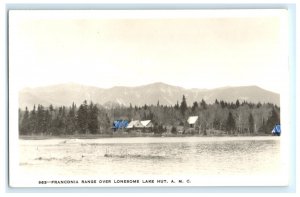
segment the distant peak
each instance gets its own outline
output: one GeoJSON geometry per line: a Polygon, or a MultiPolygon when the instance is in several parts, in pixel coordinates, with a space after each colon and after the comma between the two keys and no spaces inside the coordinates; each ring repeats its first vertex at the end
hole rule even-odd
{"type": "Polygon", "coordinates": [[[153,82],[155,83],[151,83],[143,85],[144,86],[169,86],[171,85],[161,82],[153,82]]]}
{"type": "Polygon", "coordinates": [[[152,83],[141,86],[139,87],[152,87],[150,86],[155,87],[170,87],[179,88],[183,88],[178,86],[167,84],[168,83],[159,82],[155,82],[153,83],[152,83]]]}
{"type": "Polygon", "coordinates": [[[151,84],[148,85],[158,85],[169,86],[171,85],[161,82],[155,82],[151,84]]]}

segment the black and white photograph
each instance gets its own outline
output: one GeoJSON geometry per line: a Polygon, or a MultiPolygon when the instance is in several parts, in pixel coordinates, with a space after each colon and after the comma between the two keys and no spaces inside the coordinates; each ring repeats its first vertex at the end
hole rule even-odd
{"type": "Polygon", "coordinates": [[[289,68],[287,11],[283,9],[247,9],[221,10],[10,10],[8,19],[9,55],[9,183],[11,187],[74,187],[205,186],[288,186],[289,150],[289,68]]]}

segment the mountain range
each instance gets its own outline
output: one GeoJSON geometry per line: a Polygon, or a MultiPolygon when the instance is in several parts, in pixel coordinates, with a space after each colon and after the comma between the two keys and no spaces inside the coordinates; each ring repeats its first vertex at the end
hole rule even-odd
{"type": "Polygon", "coordinates": [[[258,103],[272,103],[280,106],[280,95],[276,93],[263,89],[257,86],[221,87],[223,88],[209,89],[187,89],[158,82],[156,83],[140,86],[133,87],[117,86],[107,89],[70,83],[43,87],[31,88],[25,88],[19,92],[19,106],[22,110],[27,106],[30,110],[35,105],[40,104],[47,106],[51,104],[54,106],[70,106],[73,102],[79,105],[85,100],[100,104],[109,107],[116,105],[120,105],[129,106],[130,104],[139,106],[148,105],[156,105],[158,101],[162,105],[174,105],[181,102],[183,95],[185,95],[188,105],[192,105],[194,101],[200,101],[203,99],[208,103],[213,103],[215,99],[222,100],[229,102],[236,102],[236,100],[258,103]]]}

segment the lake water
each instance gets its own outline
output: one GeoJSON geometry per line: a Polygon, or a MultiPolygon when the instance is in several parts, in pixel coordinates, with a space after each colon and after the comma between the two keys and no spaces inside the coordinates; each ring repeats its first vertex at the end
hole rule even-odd
{"type": "Polygon", "coordinates": [[[56,175],[60,176],[75,175],[105,175],[109,176],[114,175],[211,175],[270,175],[280,169],[280,137],[268,137],[164,137],[126,138],[77,139],[59,139],[37,140],[19,140],[20,156],[20,169],[28,173],[32,173],[44,175],[56,175]]]}

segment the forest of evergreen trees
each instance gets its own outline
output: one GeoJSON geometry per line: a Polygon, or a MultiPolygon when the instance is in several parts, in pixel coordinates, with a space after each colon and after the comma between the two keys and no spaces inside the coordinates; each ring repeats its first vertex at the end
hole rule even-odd
{"type": "Polygon", "coordinates": [[[118,105],[113,107],[108,108],[91,102],[84,101],[80,106],[76,106],[74,103],[69,106],[44,106],[39,104],[30,109],[19,109],[19,131],[20,135],[48,135],[57,136],[61,135],[94,134],[113,134],[112,123],[115,120],[151,120],[154,125],[153,130],[154,134],[161,134],[170,130],[173,134],[177,134],[177,128],[184,128],[188,129],[187,120],[189,116],[197,116],[199,117],[195,133],[206,135],[208,130],[215,130],[222,131],[229,135],[271,135],[271,131],[276,123],[280,123],[280,108],[274,104],[268,103],[263,104],[259,103],[241,102],[238,100],[234,103],[216,100],[211,104],[207,104],[203,99],[199,102],[195,101],[191,107],[187,105],[184,94],[182,100],[173,106],[166,106],[160,105],[158,100],[157,105],[132,106],[132,104],[127,107],[118,105]]]}

